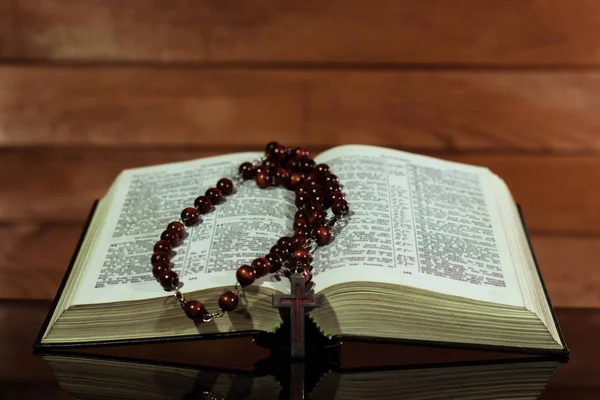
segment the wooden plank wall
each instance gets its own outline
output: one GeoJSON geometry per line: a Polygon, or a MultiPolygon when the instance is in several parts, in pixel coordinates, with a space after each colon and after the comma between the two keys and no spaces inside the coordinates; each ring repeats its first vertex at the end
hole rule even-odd
{"type": "Polygon", "coordinates": [[[52,298],[65,268],[92,200],[102,195],[120,169],[242,150],[256,150],[273,138],[290,145],[304,144],[316,152],[340,143],[377,144],[487,166],[505,179],[524,209],[549,290],[557,306],[600,307],[600,49],[600,2],[593,0],[504,0],[435,0],[343,1],[339,0],[273,1],[103,0],[0,0],[0,298],[52,298]]]}

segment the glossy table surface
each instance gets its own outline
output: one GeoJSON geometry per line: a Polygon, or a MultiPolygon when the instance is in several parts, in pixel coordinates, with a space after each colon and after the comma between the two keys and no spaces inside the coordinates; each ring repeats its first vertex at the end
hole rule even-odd
{"type": "MultiPolygon", "coordinates": [[[[65,399],[69,397],[60,387],[47,363],[39,357],[32,355],[32,346],[50,304],[44,301],[2,301],[0,305],[0,399],[65,399]]],[[[570,361],[557,370],[539,399],[561,399],[565,398],[592,399],[600,398],[600,364],[598,360],[600,353],[600,309],[558,309],[557,314],[571,354],[570,361]]],[[[210,341],[186,343],[184,350],[175,350],[167,348],[150,350],[138,347],[125,355],[132,357],[141,357],[154,360],[188,363],[192,360],[199,360],[196,364],[205,366],[249,370],[255,362],[269,355],[267,351],[252,344],[248,338],[239,338],[210,341]]],[[[348,364],[360,364],[377,365],[378,360],[399,360],[399,364],[417,364],[427,362],[445,362],[444,357],[451,356],[454,362],[464,356],[444,349],[429,349],[423,352],[406,351],[407,346],[344,343],[340,359],[348,364]]],[[[470,354],[463,359],[476,359],[482,356],[470,354]]]]}

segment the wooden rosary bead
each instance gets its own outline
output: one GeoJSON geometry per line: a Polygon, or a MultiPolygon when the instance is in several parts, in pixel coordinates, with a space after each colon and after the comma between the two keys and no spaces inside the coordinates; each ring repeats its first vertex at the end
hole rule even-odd
{"type": "Polygon", "coordinates": [[[317,164],[314,168],[314,171],[320,174],[325,174],[329,172],[330,170],[329,166],[327,164],[319,163],[321,164],[317,164]]]}
{"type": "Polygon", "coordinates": [[[171,221],[167,226],[166,230],[172,229],[177,231],[180,239],[184,238],[185,234],[185,227],[181,222],[175,221],[171,221]]]}
{"type": "Polygon", "coordinates": [[[292,237],[288,236],[283,236],[285,237],[280,238],[277,243],[279,245],[289,249],[290,250],[292,250],[292,237]]]}
{"type": "Polygon", "coordinates": [[[273,149],[281,145],[279,143],[275,141],[271,141],[266,145],[265,152],[268,156],[273,150],[273,149]]]}
{"type": "Polygon", "coordinates": [[[348,204],[347,204],[346,200],[342,199],[340,199],[333,203],[331,207],[333,213],[337,216],[339,216],[347,214],[349,210],[348,204]]]}
{"type": "Polygon", "coordinates": [[[239,283],[242,287],[245,287],[252,284],[256,279],[256,273],[254,268],[248,265],[243,265],[238,268],[236,274],[236,278],[239,283]]]}
{"type": "Polygon", "coordinates": [[[286,247],[277,244],[273,246],[272,246],[270,250],[270,253],[275,253],[280,255],[283,260],[285,260],[289,257],[290,253],[290,250],[286,247]]]}
{"type": "Polygon", "coordinates": [[[244,180],[248,180],[253,178],[255,176],[255,172],[253,164],[249,162],[244,162],[239,166],[239,170],[238,170],[244,180]]]}
{"type": "Polygon", "coordinates": [[[297,210],[294,216],[294,219],[303,219],[307,220],[308,219],[308,215],[306,210],[305,210],[299,209],[301,210],[297,210]]]}
{"type": "Polygon", "coordinates": [[[324,192],[328,194],[337,191],[341,191],[342,189],[341,185],[339,183],[335,182],[331,182],[323,185],[324,189],[324,192]]]}
{"type": "Polygon", "coordinates": [[[307,148],[301,147],[297,147],[291,150],[293,151],[294,157],[301,159],[310,157],[310,153],[307,148]]]}
{"type": "Polygon", "coordinates": [[[239,300],[238,296],[232,292],[228,291],[224,293],[219,297],[218,304],[222,311],[226,312],[235,310],[237,307],[239,300]]]}
{"type": "Polygon", "coordinates": [[[198,224],[200,220],[200,217],[198,212],[195,208],[189,207],[183,210],[181,214],[181,220],[183,221],[184,225],[189,227],[198,224]]]}
{"type": "Polygon", "coordinates": [[[198,320],[202,319],[205,314],[205,309],[201,302],[194,300],[190,300],[185,303],[184,309],[185,313],[189,318],[194,320],[198,320]]]}
{"type": "Polygon", "coordinates": [[[312,225],[316,225],[321,224],[324,222],[326,215],[324,211],[315,211],[311,213],[311,214],[308,218],[308,222],[312,225]]]}
{"type": "Polygon", "coordinates": [[[266,167],[269,171],[271,171],[278,167],[279,165],[278,161],[274,159],[268,158],[262,162],[262,165],[266,167]]]}
{"type": "Polygon", "coordinates": [[[323,189],[321,185],[317,183],[310,183],[308,188],[308,192],[310,195],[319,194],[323,195],[324,193],[323,189]]]}
{"type": "Polygon", "coordinates": [[[269,158],[279,161],[279,162],[283,160],[286,155],[286,148],[279,144],[274,145],[267,154],[269,158]]]}
{"type": "Polygon", "coordinates": [[[276,168],[274,176],[275,184],[281,186],[287,187],[289,184],[290,180],[290,176],[288,172],[288,171],[283,168],[276,168]]]}
{"type": "Polygon", "coordinates": [[[328,243],[330,241],[331,237],[331,233],[329,228],[321,225],[318,226],[313,229],[313,235],[318,245],[324,245],[328,243]]]}
{"type": "Polygon", "coordinates": [[[292,242],[291,247],[295,250],[301,248],[305,245],[307,240],[305,236],[300,234],[295,234],[292,238],[292,242]]]}
{"type": "Polygon", "coordinates": [[[162,252],[155,252],[151,257],[151,265],[155,266],[162,263],[170,263],[170,255],[166,253],[162,252]]]}
{"type": "Polygon", "coordinates": [[[304,172],[302,173],[308,174],[313,171],[315,164],[314,160],[310,159],[302,159],[302,160],[300,164],[300,172],[304,172]]]}
{"type": "Polygon", "coordinates": [[[302,249],[296,249],[292,254],[292,259],[295,261],[299,261],[307,263],[311,263],[310,262],[312,258],[309,252],[305,249],[300,248],[302,249]]]}
{"type": "Polygon", "coordinates": [[[315,172],[311,172],[305,177],[304,182],[309,185],[313,183],[317,184],[319,181],[320,176],[319,174],[315,172]]]}
{"type": "Polygon", "coordinates": [[[289,183],[288,187],[293,190],[295,190],[302,182],[303,178],[301,173],[297,172],[292,172],[290,175],[289,183]]]}
{"type": "Polygon", "coordinates": [[[160,275],[163,271],[171,269],[171,266],[169,262],[162,262],[153,266],[152,271],[153,277],[157,280],[159,279],[160,275]]]}
{"type": "Polygon", "coordinates": [[[267,174],[267,176],[270,176],[270,170],[263,164],[261,164],[254,167],[255,172],[255,176],[262,172],[268,173],[267,174]]]}
{"type": "Polygon", "coordinates": [[[161,235],[161,239],[170,243],[172,247],[175,247],[179,245],[179,239],[180,241],[179,235],[177,231],[172,229],[168,229],[164,231],[163,231],[161,235]]]}
{"type": "Polygon", "coordinates": [[[256,258],[252,263],[252,267],[254,267],[256,273],[256,277],[259,278],[268,274],[270,270],[270,265],[269,261],[265,258],[259,257],[261,258],[256,258]]]}
{"type": "Polygon", "coordinates": [[[177,273],[171,269],[169,269],[161,272],[159,276],[159,282],[164,289],[169,291],[174,289],[178,286],[179,282],[179,278],[177,273]]]}
{"type": "Polygon", "coordinates": [[[299,235],[306,237],[308,237],[310,233],[310,230],[307,228],[295,228],[294,231],[294,236],[299,235]]]}
{"type": "Polygon", "coordinates": [[[308,194],[309,192],[309,185],[305,183],[303,183],[295,189],[296,196],[303,194],[308,194]]]}
{"type": "Polygon", "coordinates": [[[301,159],[300,159],[296,157],[292,157],[288,159],[285,164],[285,168],[290,171],[299,171],[300,167],[301,159]]]}
{"type": "Polygon", "coordinates": [[[160,240],[155,243],[154,248],[153,247],[154,252],[160,252],[165,253],[169,255],[169,258],[172,254],[172,247],[169,241],[165,240],[160,240]]]}
{"type": "Polygon", "coordinates": [[[211,211],[212,207],[212,204],[209,198],[205,196],[200,196],[195,199],[194,204],[197,211],[201,214],[206,214],[211,211]]]}
{"type": "Polygon", "coordinates": [[[278,271],[281,267],[283,263],[283,259],[282,258],[279,254],[275,253],[270,253],[265,256],[265,258],[270,264],[270,273],[274,273],[278,271]]]}
{"type": "Polygon", "coordinates": [[[338,178],[335,174],[329,173],[328,173],[324,175],[323,180],[323,184],[324,184],[333,183],[331,182],[337,183],[339,182],[338,178]]]}
{"type": "Polygon", "coordinates": [[[305,219],[297,219],[294,221],[293,228],[294,230],[300,228],[305,229],[309,229],[309,225],[307,220],[305,219]]]}
{"type": "Polygon", "coordinates": [[[267,171],[261,171],[256,174],[256,178],[255,178],[257,186],[263,189],[269,187],[271,179],[267,171]]]}
{"type": "Polygon", "coordinates": [[[295,201],[295,205],[299,208],[303,208],[310,203],[312,199],[310,194],[297,194],[296,197],[295,201]]]}
{"type": "Polygon", "coordinates": [[[210,188],[205,192],[205,196],[208,197],[212,204],[215,205],[219,204],[222,200],[223,195],[221,191],[217,188],[213,187],[214,188],[210,188]]]}
{"type": "Polygon", "coordinates": [[[325,207],[327,208],[332,207],[330,206],[338,200],[343,199],[344,199],[344,194],[340,191],[336,191],[328,194],[325,201],[325,207]]]}
{"type": "Polygon", "coordinates": [[[316,211],[324,211],[324,208],[322,204],[318,202],[314,201],[311,201],[306,207],[306,211],[308,215],[316,211]]]}
{"type": "Polygon", "coordinates": [[[233,183],[230,179],[226,178],[222,178],[217,182],[217,186],[215,187],[221,191],[222,195],[227,196],[231,195],[233,192],[233,183]]]}
{"type": "Polygon", "coordinates": [[[315,202],[321,204],[323,204],[325,199],[324,200],[324,195],[320,193],[315,193],[311,195],[311,202],[315,202]]]}

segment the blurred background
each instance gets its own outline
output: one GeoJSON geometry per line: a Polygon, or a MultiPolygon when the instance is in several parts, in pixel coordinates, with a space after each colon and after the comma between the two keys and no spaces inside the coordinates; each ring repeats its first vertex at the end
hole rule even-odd
{"type": "Polygon", "coordinates": [[[596,0],[423,1],[419,0],[362,1],[356,0],[253,1],[129,0],[0,0],[0,299],[49,299],[54,296],[93,200],[102,196],[121,169],[246,150],[261,150],[269,140],[308,147],[313,154],[340,143],[359,143],[380,145],[488,167],[505,179],[524,211],[550,294],[556,306],[600,307],[600,37],[600,3],[596,0]]]}

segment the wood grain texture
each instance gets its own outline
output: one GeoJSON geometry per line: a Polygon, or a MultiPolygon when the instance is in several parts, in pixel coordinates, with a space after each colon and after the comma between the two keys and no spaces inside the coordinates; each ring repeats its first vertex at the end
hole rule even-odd
{"type": "Polygon", "coordinates": [[[0,72],[0,146],[98,145],[116,147],[140,145],[180,146],[261,146],[275,138],[286,144],[302,144],[308,146],[327,146],[343,143],[363,143],[422,150],[559,151],[600,151],[600,72],[480,71],[348,71],[326,70],[264,70],[101,67],[1,67],[0,72]]]}
{"type": "MultiPolygon", "coordinates": [[[[0,225],[0,299],[53,299],[81,233],[83,223],[55,224],[20,223],[0,225]]],[[[600,237],[575,237],[553,236],[532,233],[533,245],[554,306],[583,307],[600,307],[600,272],[597,267],[600,256],[600,237]]]]}
{"type": "Polygon", "coordinates": [[[17,49],[18,41],[14,34],[16,28],[15,24],[14,3],[12,0],[0,0],[0,59],[14,57],[18,55],[17,49]]]}
{"type": "MultiPolygon", "coordinates": [[[[188,160],[224,152],[216,150],[177,150],[167,151],[159,149],[64,149],[24,148],[17,151],[11,150],[0,151],[0,204],[0,221],[34,220],[39,221],[81,221],[86,216],[92,202],[105,194],[113,180],[121,170],[132,167],[154,165],[169,162],[188,160]]],[[[441,156],[450,160],[489,167],[506,181],[516,200],[523,207],[530,229],[534,231],[550,231],[600,233],[600,187],[589,183],[600,181],[600,157],[588,156],[546,155],[457,154],[441,156]]]]}
{"type": "Polygon", "coordinates": [[[20,23],[5,32],[3,40],[19,42],[21,46],[15,56],[21,59],[46,60],[140,62],[222,62],[261,63],[272,62],[295,63],[383,63],[531,65],[556,64],[579,65],[598,64],[600,60],[599,42],[597,38],[600,4],[594,0],[551,1],[519,0],[494,1],[460,0],[456,1],[384,0],[374,1],[311,0],[300,2],[274,2],[262,0],[249,3],[230,1],[197,2],[186,0],[132,0],[125,2],[106,0],[15,0],[15,7],[20,23]]]}

